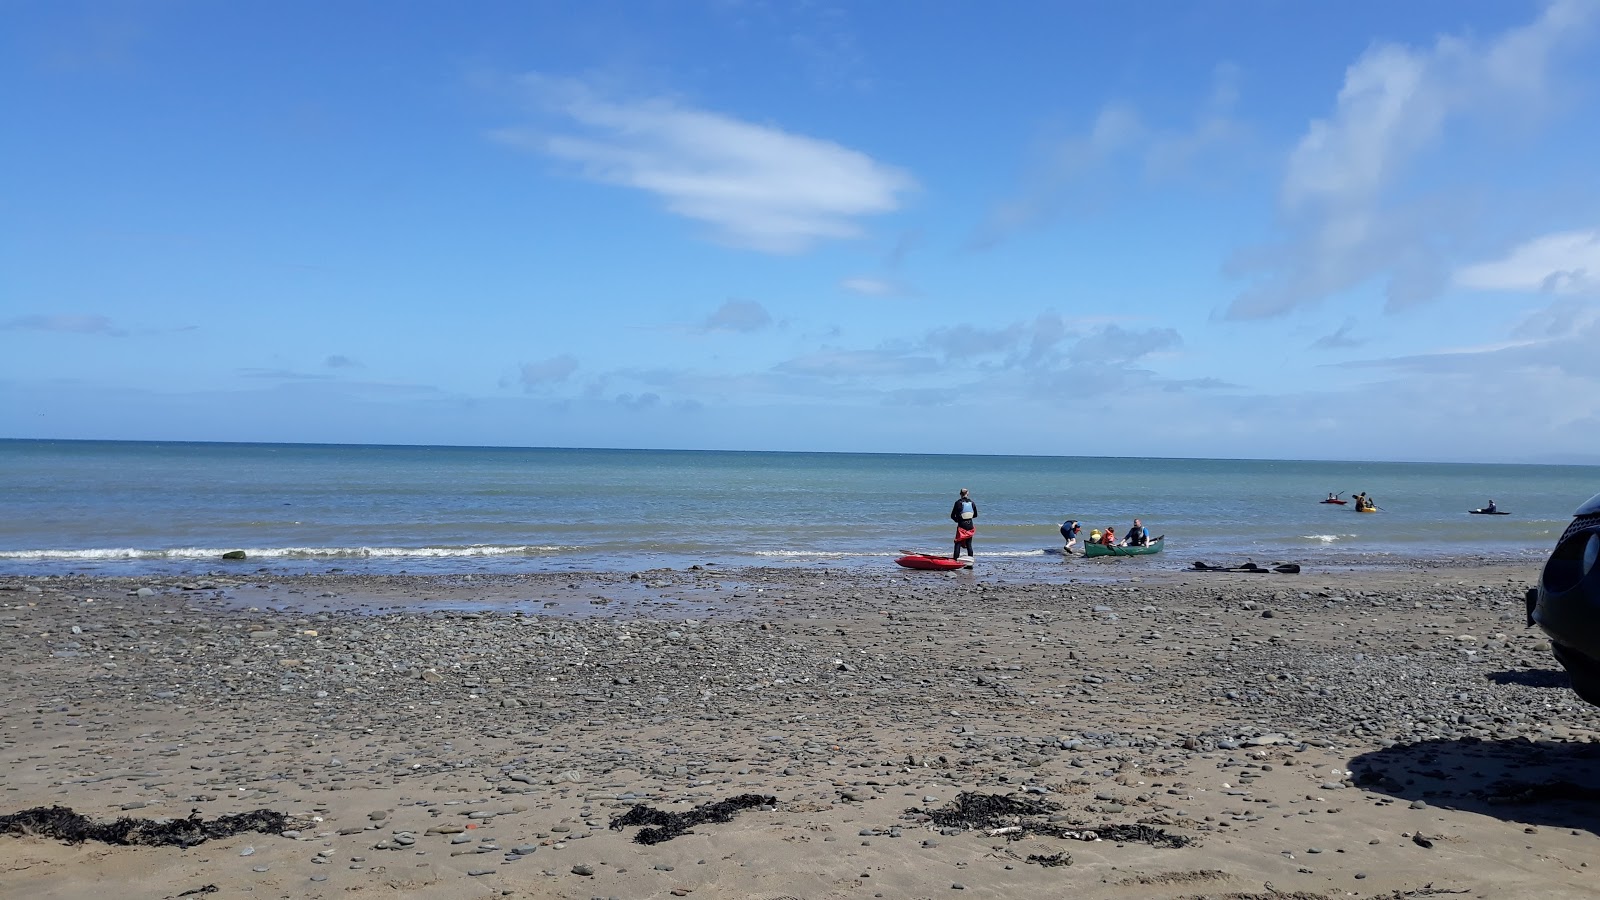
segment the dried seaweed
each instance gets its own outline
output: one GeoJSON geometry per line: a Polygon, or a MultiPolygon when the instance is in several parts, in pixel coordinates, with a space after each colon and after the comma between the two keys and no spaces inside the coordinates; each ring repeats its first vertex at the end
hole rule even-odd
{"type": "Polygon", "coordinates": [[[612,819],[608,826],[613,830],[620,830],[628,826],[645,825],[634,837],[634,842],[651,845],[690,833],[689,829],[697,825],[708,823],[724,823],[730,821],[737,812],[755,807],[776,805],[776,797],[768,795],[744,794],[735,797],[698,806],[685,813],[664,812],[644,805],[635,805],[625,813],[612,819]]]}
{"type": "Polygon", "coordinates": [[[941,809],[925,811],[931,822],[942,828],[958,828],[963,830],[988,829],[1017,824],[1020,817],[1042,815],[1060,810],[1058,805],[1041,798],[1019,797],[1012,795],[984,794],[976,792],[963,792],[953,801],[941,809]]]}
{"type": "Polygon", "coordinates": [[[1174,848],[1184,847],[1192,843],[1192,839],[1184,836],[1170,834],[1160,829],[1141,824],[1129,824],[1127,825],[1105,825],[1092,828],[1101,840],[1125,843],[1145,843],[1155,847],[1174,848]]]}
{"type": "Polygon", "coordinates": [[[1069,866],[1073,863],[1070,855],[1064,852],[1060,852],[1053,854],[1046,855],[1030,854],[1026,859],[1027,863],[1036,864],[1042,867],[1050,867],[1069,866]]]}
{"type": "Polygon", "coordinates": [[[91,841],[120,845],[189,847],[211,839],[227,837],[246,832],[278,833],[294,827],[296,823],[285,814],[265,809],[222,816],[212,820],[202,819],[197,811],[183,819],[162,820],[124,817],[108,822],[96,822],[65,806],[34,808],[0,816],[0,834],[35,835],[80,844],[91,841]]]}
{"type": "Polygon", "coordinates": [[[1040,816],[1060,811],[1060,805],[1042,798],[963,792],[943,808],[932,810],[910,809],[907,813],[925,816],[933,826],[966,830],[984,829],[992,836],[1004,836],[1009,840],[1019,840],[1029,835],[1088,841],[1101,840],[1128,843],[1146,843],[1156,847],[1177,848],[1188,846],[1192,839],[1143,824],[1077,826],[1038,820],[1040,816]]]}

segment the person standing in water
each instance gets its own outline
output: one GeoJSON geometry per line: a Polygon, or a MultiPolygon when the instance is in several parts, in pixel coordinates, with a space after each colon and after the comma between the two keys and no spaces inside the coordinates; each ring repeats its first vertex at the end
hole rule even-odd
{"type": "Polygon", "coordinates": [[[975,522],[978,512],[975,502],[970,498],[968,489],[961,488],[959,497],[953,505],[950,516],[957,526],[952,559],[959,559],[962,550],[964,549],[969,557],[973,557],[972,540],[975,533],[975,522]]]}
{"type": "Polygon", "coordinates": [[[1061,525],[1060,532],[1064,541],[1063,552],[1069,554],[1074,553],[1078,542],[1078,537],[1081,531],[1081,525],[1075,520],[1067,520],[1061,525]]]}

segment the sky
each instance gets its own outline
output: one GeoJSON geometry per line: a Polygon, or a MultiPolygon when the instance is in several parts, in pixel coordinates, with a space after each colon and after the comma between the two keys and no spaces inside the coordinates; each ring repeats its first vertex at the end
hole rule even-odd
{"type": "Polygon", "coordinates": [[[0,0],[0,437],[1373,460],[1600,463],[1600,1],[1162,2],[623,0],[442,3],[0,0]]]}

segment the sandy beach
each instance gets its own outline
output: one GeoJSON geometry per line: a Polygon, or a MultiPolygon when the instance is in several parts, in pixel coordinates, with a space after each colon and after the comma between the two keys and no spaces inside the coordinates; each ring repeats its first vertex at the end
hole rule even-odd
{"type": "Polygon", "coordinates": [[[1593,897],[1600,888],[1600,712],[1573,696],[1538,630],[1524,628],[1522,597],[1537,568],[1478,564],[1265,574],[1146,571],[1123,563],[1104,584],[989,579],[977,574],[787,568],[509,576],[281,576],[243,571],[183,578],[13,578],[0,580],[0,749],[6,765],[0,815],[58,804],[93,818],[219,816],[267,808],[291,818],[283,832],[247,832],[191,846],[119,846],[0,834],[0,895],[7,898],[334,897],[785,898],[1082,897],[1086,898],[1593,897]],[[674,814],[750,794],[732,817],[650,845],[611,822],[638,805],[674,814]],[[1000,797],[1020,811],[998,822],[952,822],[952,805],[1000,797]]]}

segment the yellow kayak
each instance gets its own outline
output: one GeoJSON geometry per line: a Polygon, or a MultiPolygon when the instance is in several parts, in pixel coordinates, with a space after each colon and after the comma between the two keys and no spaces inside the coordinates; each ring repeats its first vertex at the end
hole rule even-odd
{"type": "Polygon", "coordinates": [[[1376,508],[1368,507],[1357,507],[1355,511],[1362,513],[1374,513],[1378,511],[1376,508]]]}

